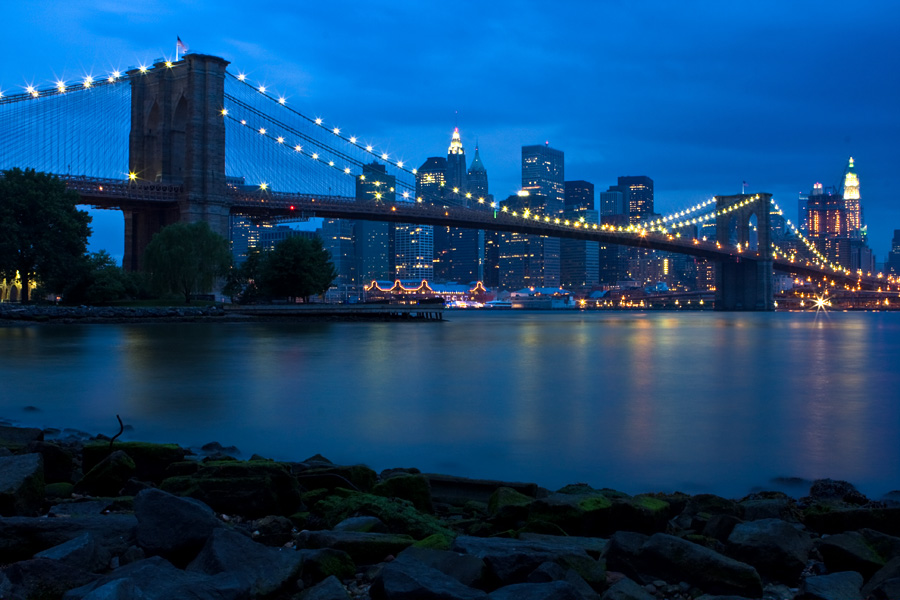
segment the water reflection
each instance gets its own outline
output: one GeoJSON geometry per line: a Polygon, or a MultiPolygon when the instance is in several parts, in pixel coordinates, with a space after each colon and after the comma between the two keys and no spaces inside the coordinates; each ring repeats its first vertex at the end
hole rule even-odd
{"type": "Polygon", "coordinates": [[[303,458],[318,451],[339,462],[366,461],[377,469],[403,465],[480,477],[534,480],[553,488],[575,480],[632,491],[678,489],[738,495],[777,476],[848,478],[875,494],[900,487],[896,442],[900,421],[896,397],[900,376],[892,368],[900,349],[900,315],[830,313],[826,319],[812,314],[535,313],[454,313],[446,323],[178,324],[0,328],[4,352],[0,372],[7,389],[0,402],[0,416],[44,426],[71,426],[94,432],[113,430],[117,413],[136,428],[133,436],[192,445],[216,440],[276,458],[303,458]],[[25,405],[39,406],[43,413],[23,413],[25,405]]]}

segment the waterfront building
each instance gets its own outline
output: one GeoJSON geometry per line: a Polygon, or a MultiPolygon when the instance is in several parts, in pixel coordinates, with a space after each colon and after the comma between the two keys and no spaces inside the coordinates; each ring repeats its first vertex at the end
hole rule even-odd
{"type": "Polygon", "coordinates": [[[357,260],[355,254],[353,230],[353,221],[345,219],[324,219],[322,224],[321,235],[324,247],[329,253],[337,274],[327,295],[330,300],[346,301],[358,298],[357,260]]]}
{"type": "Polygon", "coordinates": [[[546,198],[546,213],[551,214],[560,214],[564,212],[565,190],[564,161],[564,152],[550,147],[548,141],[543,145],[522,146],[522,190],[546,198]]]}
{"type": "Polygon", "coordinates": [[[433,280],[434,267],[433,262],[434,244],[432,227],[427,225],[407,224],[396,224],[394,230],[394,248],[395,278],[403,280],[433,280]]]}

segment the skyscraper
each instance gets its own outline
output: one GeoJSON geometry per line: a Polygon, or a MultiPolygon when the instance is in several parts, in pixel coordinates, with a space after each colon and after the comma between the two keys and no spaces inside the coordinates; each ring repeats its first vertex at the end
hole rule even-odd
{"type": "Polygon", "coordinates": [[[467,175],[465,151],[461,139],[458,127],[454,129],[448,149],[445,174],[446,180],[446,187],[449,192],[451,201],[455,204],[460,205],[467,205],[466,191],[467,183],[467,175]]]}
{"type": "Polygon", "coordinates": [[[634,223],[647,218],[654,213],[654,184],[652,179],[646,176],[619,176],[616,189],[623,194],[623,207],[629,216],[629,222],[634,223]]]}
{"type": "Polygon", "coordinates": [[[885,263],[885,271],[896,275],[900,275],[900,230],[894,230],[894,233],[892,241],[892,248],[885,263]]]}
{"type": "MultiPolygon", "coordinates": [[[[394,224],[372,221],[354,221],[353,225],[354,231],[357,280],[362,287],[374,280],[384,280],[392,277],[391,266],[391,234],[394,224]]],[[[363,166],[363,173],[356,180],[356,201],[367,203],[391,203],[395,201],[396,196],[395,187],[397,178],[387,173],[385,165],[374,162],[363,166]]]]}
{"type": "MultiPolygon", "coordinates": [[[[589,289],[599,283],[599,243],[582,240],[560,239],[560,282],[562,287],[570,290],[589,289]]],[[[589,223],[599,223],[599,216],[594,207],[594,185],[586,181],[565,181],[565,215],[567,219],[589,223]]]]}
{"type": "Polygon", "coordinates": [[[850,157],[848,166],[845,172],[843,188],[843,193],[844,207],[846,212],[847,226],[847,232],[850,237],[862,237],[864,229],[860,193],[859,179],[854,170],[854,159],[850,157]]]}
{"type": "Polygon", "coordinates": [[[471,194],[472,198],[476,202],[469,203],[477,208],[479,205],[477,201],[480,198],[488,199],[489,194],[488,173],[481,160],[477,144],[472,162],[467,172],[466,183],[467,192],[471,194]]]}
{"type": "Polygon", "coordinates": [[[540,195],[546,198],[546,213],[551,214],[558,214],[564,212],[565,191],[564,152],[551,148],[548,142],[543,145],[522,146],[522,189],[530,193],[540,195]]]}
{"type": "MultiPolygon", "coordinates": [[[[560,238],[517,233],[500,232],[498,245],[499,263],[499,287],[506,290],[516,290],[528,287],[560,287],[560,238]]],[[[509,196],[503,203],[511,211],[521,211],[544,212],[548,203],[556,204],[556,201],[537,194],[509,196]]]]}

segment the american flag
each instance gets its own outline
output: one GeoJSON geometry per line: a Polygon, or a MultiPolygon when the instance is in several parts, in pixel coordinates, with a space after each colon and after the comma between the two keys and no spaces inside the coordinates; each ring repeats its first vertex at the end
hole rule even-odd
{"type": "Polygon", "coordinates": [[[188,48],[180,38],[181,37],[177,36],[177,40],[176,47],[178,52],[183,55],[187,53],[188,52],[188,48]]]}

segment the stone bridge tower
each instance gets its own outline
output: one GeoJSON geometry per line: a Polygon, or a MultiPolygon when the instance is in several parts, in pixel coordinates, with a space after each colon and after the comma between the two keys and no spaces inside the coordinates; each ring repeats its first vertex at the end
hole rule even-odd
{"type": "Polygon", "coordinates": [[[731,196],[717,196],[716,211],[747,201],[746,205],[725,214],[716,214],[716,239],[724,247],[734,243],[730,238],[734,230],[745,255],[733,260],[725,260],[716,263],[716,287],[715,310],[774,311],[773,264],[771,247],[770,206],[771,194],[744,194],[731,196]],[[750,241],[751,219],[755,214],[757,223],[758,255],[747,246],[750,241]]]}
{"type": "Polygon", "coordinates": [[[178,221],[191,222],[205,220],[215,232],[229,239],[229,207],[227,202],[225,176],[225,126],[223,117],[225,69],[229,63],[221,58],[199,54],[189,54],[177,63],[160,62],[145,71],[135,70],[128,72],[131,79],[131,129],[129,139],[129,169],[140,181],[182,186],[182,192],[176,205],[167,207],[149,206],[128,207],[124,211],[125,225],[124,267],[133,271],[140,268],[143,252],[153,235],[165,226],[178,221]]]}

